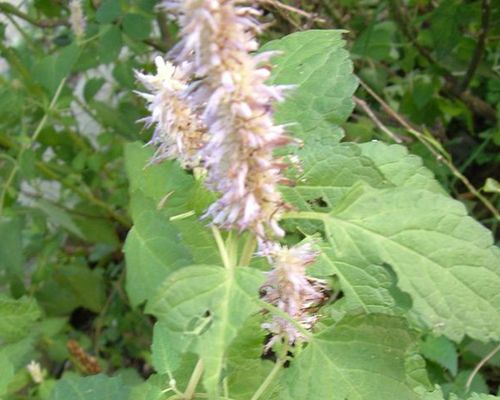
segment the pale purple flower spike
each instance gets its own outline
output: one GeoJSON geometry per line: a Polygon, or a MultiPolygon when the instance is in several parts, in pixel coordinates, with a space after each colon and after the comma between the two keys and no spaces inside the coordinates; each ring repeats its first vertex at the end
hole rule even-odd
{"type": "Polygon", "coordinates": [[[284,133],[284,127],[273,124],[272,113],[272,104],[283,99],[282,87],[266,85],[265,81],[270,77],[270,70],[265,64],[273,54],[269,53],[253,56],[249,54],[259,48],[254,34],[261,32],[259,22],[254,18],[260,14],[255,8],[240,6],[241,0],[186,0],[182,1],[167,1],[164,6],[171,12],[175,12],[181,27],[182,41],[171,51],[170,56],[178,63],[189,62],[189,71],[194,79],[188,89],[191,108],[199,111],[208,130],[208,140],[200,152],[207,175],[206,183],[208,188],[221,194],[220,198],[208,208],[206,216],[210,216],[214,224],[224,229],[241,231],[252,230],[262,244],[274,236],[280,237],[285,234],[277,222],[285,205],[276,185],[282,181],[281,171],[286,164],[273,156],[273,150],[290,142],[284,133]]]}
{"type": "Polygon", "coordinates": [[[156,57],[155,62],[158,71],[154,76],[136,72],[136,76],[150,93],[137,92],[149,102],[148,109],[152,114],[142,120],[147,126],[156,125],[153,136],[150,143],[158,148],[151,162],[157,162],[167,159],[177,159],[184,167],[193,168],[199,165],[200,158],[198,153],[204,142],[206,131],[198,117],[190,108],[184,96],[187,86],[185,71],[187,66],[175,67],[161,57],[156,57]]]}
{"type": "MultiPolygon", "coordinates": [[[[276,244],[270,254],[274,269],[267,273],[267,279],[262,287],[263,295],[263,300],[275,306],[288,315],[307,330],[311,329],[318,317],[311,312],[311,308],[320,304],[325,298],[326,285],[324,281],[306,276],[306,267],[313,264],[318,254],[310,242],[289,248],[276,244]]],[[[273,316],[270,322],[262,325],[273,334],[273,338],[267,343],[266,348],[270,348],[279,338],[284,338],[290,344],[304,341],[306,338],[294,324],[287,320],[278,316],[273,316]]]]}

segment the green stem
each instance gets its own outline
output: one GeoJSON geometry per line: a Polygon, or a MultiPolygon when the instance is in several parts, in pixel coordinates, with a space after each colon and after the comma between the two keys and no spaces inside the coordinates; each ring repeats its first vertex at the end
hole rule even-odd
{"type": "Polygon", "coordinates": [[[192,400],[194,397],[196,388],[202,376],[204,368],[203,361],[199,359],[194,369],[189,381],[186,389],[184,393],[184,400],[192,400]]]}
{"type": "Polygon", "coordinates": [[[287,313],[281,310],[275,306],[262,300],[258,299],[258,304],[264,309],[273,314],[274,314],[290,323],[309,340],[313,335],[308,331],[297,321],[293,318],[287,313]]]}
{"type": "Polygon", "coordinates": [[[229,269],[231,266],[229,256],[220,232],[218,228],[214,226],[212,226],[212,232],[215,240],[218,247],[219,253],[221,257],[224,267],[229,269]]]}
{"type": "Polygon", "coordinates": [[[247,266],[250,264],[251,258],[254,253],[256,245],[256,238],[254,234],[250,233],[249,233],[244,245],[240,259],[238,265],[243,266],[247,266]]]}
{"type": "Polygon", "coordinates": [[[259,399],[262,395],[268,388],[275,378],[280,371],[282,367],[287,360],[287,356],[288,347],[285,343],[282,355],[279,359],[275,364],[273,368],[261,385],[254,394],[250,400],[255,400],[259,399]]]}
{"type": "Polygon", "coordinates": [[[324,218],[324,214],[312,211],[301,211],[299,212],[289,212],[285,214],[284,214],[282,218],[287,219],[308,219],[323,220],[324,218]]]}
{"type": "Polygon", "coordinates": [[[48,28],[63,25],[69,25],[68,21],[60,19],[48,20],[41,20],[23,12],[17,7],[12,4],[4,2],[0,2],[0,12],[6,14],[10,14],[22,19],[30,23],[31,24],[41,28],[48,28]]]}
{"type": "Polygon", "coordinates": [[[226,246],[228,254],[229,263],[231,267],[235,267],[237,265],[238,245],[238,238],[236,234],[232,231],[230,231],[228,235],[228,237],[226,241],[226,246]]]}
{"type": "Polygon", "coordinates": [[[19,161],[24,152],[29,149],[36,140],[45,125],[49,115],[53,111],[63,88],[67,78],[61,79],[61,81],[50,103],[48,108],[44,114],[37,127],[34,133],[24,145],[22,145],[20,149],[16,158],[17,162],[13,167],[6,181],[1,193],[0,198],[0,216],[3,212],[4,204],[6,195],[8,190],[14,179],[16,174],[19,169],[19,161]]]}

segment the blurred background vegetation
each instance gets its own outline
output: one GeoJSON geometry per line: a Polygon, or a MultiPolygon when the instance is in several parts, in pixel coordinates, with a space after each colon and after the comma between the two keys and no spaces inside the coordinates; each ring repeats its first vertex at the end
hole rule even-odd
{"type": "MultiPolygon", "coordinates": [[[[153,71],[153,53],[164,54],[176,40],[177,26],[156,9],[155,0],[82,0],[86,24],[83,32],[71,25],[69,2],[58,0],[0,2],[0,360],[0,395],[9,399],[48,398],[55,381],[64,374],[90,375],[100,371],[126,376],[128,380],[138,380],[151,374],[149,345],[153,320],[129,306],[123,286],[125,277],[122,245],[131,223],[127,213],[128,191],[123,159],[123,144],[137,140],[147,142],[151,133],[135,122],[146,114],[143,103],[133,90],[140,90],[134,78],[134,69],[153,71]],[[43,380],[37,383],[26,367],[31,360],[41,363],[43,380]],[[14,330],[1,321],[18,321],[14,330]],[[8,358],[15,369],[2,369],[8,358]]],[[[268,25],[263,42],[304,29],[343,29],[360,84],[354,100],[356,109],[344,126],[347,141],[381,140],[406,146],[412,154],[420,155],[448,192],[463,202],[474,217],[498,235],[500,120],[500,1],[490,0],[469,1],[449,0],[290,0],[284,1],[262,0],[263,19],[268,25]]],[[[458,346],[445,339],[429,337],[420,343],[431,379],[450,392],[464,395],[466,381],[475,365],[495,347],[466,340],[458,346]]],[[[500,376],[500,354],[495,355],[477,373],[471,387],[478,393],[497,393],[500,376]]]]}

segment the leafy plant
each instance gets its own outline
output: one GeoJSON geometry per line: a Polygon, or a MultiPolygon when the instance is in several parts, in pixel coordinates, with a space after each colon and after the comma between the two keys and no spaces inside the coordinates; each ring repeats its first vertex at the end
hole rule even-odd
{"type": "MultiPolygon", "coordinates": [[[[231,125],[235,120],[223,120],[225,102],[234,107],[241,98],[226,94],[235,91],[249,99],[270,100],[259,81],[248,94],[225,81],[226,97],[207,108],[205,91],[216,91],[212,80],[220,70],[206,72],[196,59],[179,76],[160,61],[157,75],[138,74],[149,90],[169,97],[149,98],[154,132],[148,126],[143,133],[161,148],[145,147],[135,121],[148,116],[135,92],[133,69],[150,69],[151,47],[163,53],[171,47],[177,35],[185,39],[191,33],[185,20],[171,21],[149,1],[125,2],[108,0],[84,3],[78,14],[78,0],[65,7],[38,1],[21,11],[1,2],[0,9],[24,38],[15,46],[4,34],[0,49],[8,64],[0,89],[2,190],[0,200],[0,283],[7,293],[0,295],[0,398],[15,399],[281,399],[496,399],[500,332],[500,255],[490,230],[470,216],[465,204],[447,194],[458,186],[451,174],[463,183],[465,168],[455,166],[441,142],[414,124],[431,124],[431,119],[450,122],[462,102],[432,96],[445,90],[429,70],[419,71],[417,53],[402,60],[399,44],[432,47],[429,69],[453,71],[468,52],[465,42],[455,43],[463,23],[477,24],[482,15],[464,16],[465,10],[478,10],[479,2],[457,6],[447,0],[420,19],[418,27],[445,25],[442,41],[435,28],[418,34],[397,23],[410,17],[390,1],[392,19],[379,21],[382,4],[369,4],[364,11],[374,21],[359,34],[351,49],[362,84],[359,95],[374,93],[382,109],[402,121],[404,129],[389,128],[366,98],[353,97],[359,85],[341,29],[310,29],[283,34],[302,23],[325,25],[364,5],[345,2],[334,8],[327,2],[309,2],[300,11],[291,5],[265,1],[277,20],[256,56],[277,51],[263,69],[271,73],[264,85],[286,85],[284,101],[275,104],[274,120],[300,141],[247,153],[241,146],[224,150],[224,157],[267,179],[266,170],[252,165],[255,156],[291,165],[272,193],[288,206],[271,210],[261,226],[245,220],[241,197],[233,204],[234,218],[217,207],[226,207],[219,162],[211,160],[221,143],[210,144],[215,119],[231,125]],[[399,79],[391,74],[379,83],[383,62],[416,74],[414,86],[400,81],[398,90],[390,91],[399,79]],[[390,133],[389,139],[417,138],[407,145],[369,141],[375,134],[367,121],[390,133]],[[175,143],[194,144],[211,151],[184,153],[175,143]],[[179,108],[186,92],[202,100],[189,98],[194,109],[179,108]],[[355,104],[371,118],[351,117],[355,104]],[[35,36],[18,19],[44,30],[35,36]],[[432,161],[436,155],[444,157],[446,172],[432,161]],[[183,114],[189,111],[190,125],[181,125],[183,114]],[[294,313],[288,295],[302,307],[294,313]],[[382,100],[371,87],[390,94],[382,100]],[[444,64],[431,66],[435,56],[444,64]],[[172,112],[163,120],[158,112],[172,112]],[[280,229],[267,222],[277,220],[280,229]]],[[[494,157],[489,152],[496,125],[482,130],[487,142],[468,163],[469,167],[484,156],[489,175],[494,157]]],[[[496,197],[480,191],[471,210],[481,218],[495,210],[496,197]]],[[[254,119],[267,118],[270,108],[250,103],[265,113],[250,116],[246,109],[231,110],[233,117],[248,119],[242,129],[255,129],[254,119]]],[[[483,85],[483,77],[467,71],[460,85],[483,85]]],[[[486,43],[487,63],[491,62],[495,47],[486,43]]],[[[495,218],[485,217],[483,223],[496,230],[495,218]]],[[[265,134],[282,136],[275,124],[265,134]]],[[[346,25],[359,25],[354,12],[346,25]]],[[[458,117],[466,125],[477,117],[458,117]]],[[[208,36],[191,42],[202,46],[208,36]]],[[[494,16],[497,8],[485,2],[494,16]]]]}

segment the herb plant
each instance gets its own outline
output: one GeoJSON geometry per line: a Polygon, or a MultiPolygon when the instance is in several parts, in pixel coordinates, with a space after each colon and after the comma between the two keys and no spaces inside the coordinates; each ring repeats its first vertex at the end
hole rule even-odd
{"type": "MultiPolygon", "coordinates": [[[[33,64],[31,73],[23,66],[37,46],[30,38],[20,51],[1,45],[14,79],[3,79],[5,108],[17,101],[24,114],[4,113],[4,127],[23,131],[14,139],[0,135],[6,169],[0,200],[0,259],[3,283],[10,293],[0,297],[0,398],[165,400],[170,399],[314,399],[387,400],[496,399],[478,370],[489,361],[494,366],[500,338],[500,253],[489,230],[469,215],[464,203],[452,198],[419,157],[410,153],[404,145],[344,140],[344,129],[355,105],[353,97],[359,85],[341,29],[307,29],[281,36],[258,46],[258,35],[266,35],[258,2],[233,0],[169,0],[158,9],[147,1],[132,3],[105,0],[98,5],[74,0],[56,12],[42,1],[34,9],[50,18],[41,20],[0,3],[6,15],[62,28],[52,41],[70,41],[33,64]],[[96,137],[75,130],[71,116],[77,106],[105,130],[96,137]],[[109,103],[96,97],[107,81],[89,72],[119,57],[111,72],[117,84],[107,89],[109,103]],[[150,24],[155,12],[163,38],[178,37],[177,43],[150,40],[150,24]],[[84,77],[80,94],[71,93],[71,73],[84,77]],[[56,199],[47,199],[46,180],[58,181],[56,199]],[[146,145],[138,139],[138,119],[152,136],[146,145]],[[462,366],[479,357],[476,370],[459,369],[457,348],[462,366]],[[46,360],[60,361],[60,370],[47,371],[42,365],[57,365],[46,360]],[[159,52],[151,66],[149,45],[159,52]],[[29,284],[21,266],[30,266],[29,284]],[[121,40],[127,41],[129,52],[121,52],[121,40]],[[68,330],[67,313],[76,332],[68,330]]],[[[490,200],[480,194],[485,208],[499,215],[490,200]]],[[[314,15],[280,3],[284,10],[314,15]]],[[[423,135],[403,119],[414,136],[423,135]]],[[[432,151],[436,151],[435,142],[423,139],[432,151]]],[[[355,98],[370,114],[366,101],[355,98]]]]}

